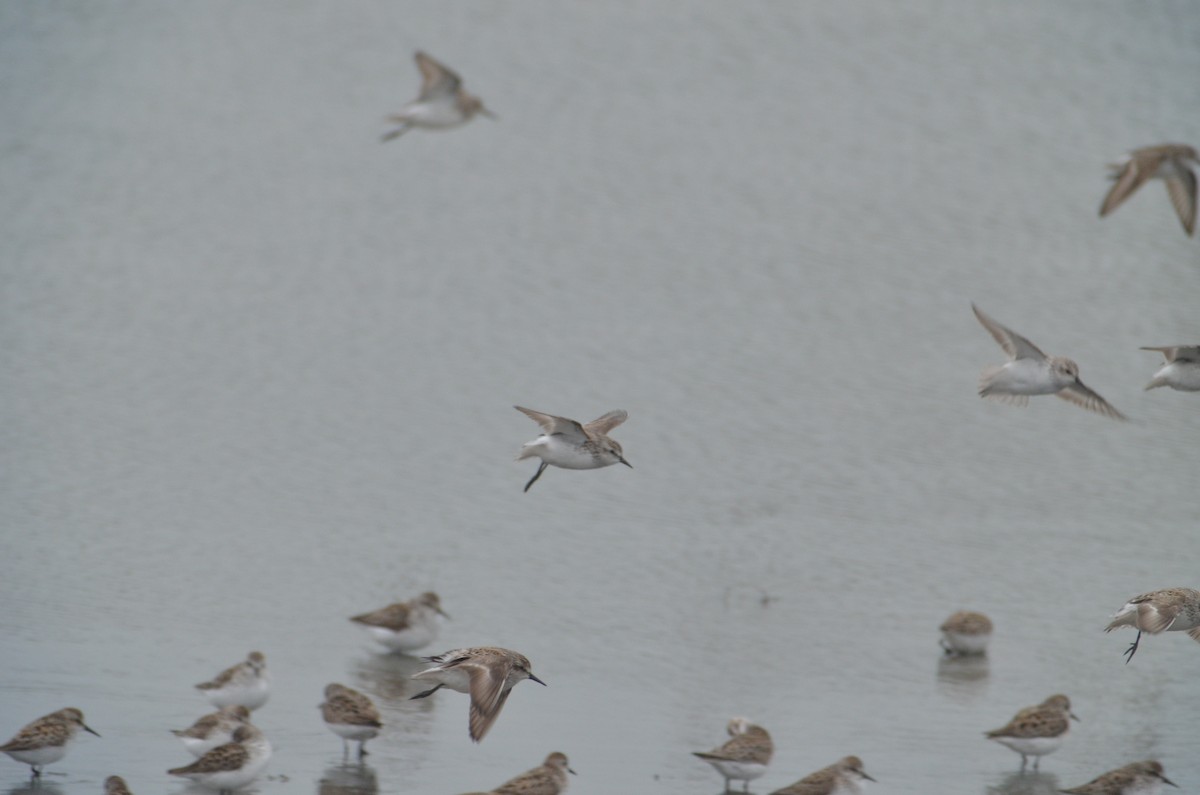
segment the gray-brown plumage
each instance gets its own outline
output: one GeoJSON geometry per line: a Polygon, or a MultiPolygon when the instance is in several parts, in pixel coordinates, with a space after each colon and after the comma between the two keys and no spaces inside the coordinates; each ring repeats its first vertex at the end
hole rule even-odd
{"type": "Polygon", "coordinates": [[[377,736],[382,725],[380,714],[369,697],[353,689],[337,683],[331,683],[325,689],[325,702],[320,705],[322,716],[330,730],[343,739],[344,755],[348,753],[348,743],[352,740],[358,742],[358,759],[366,756],[365,742],[377,736]]]}
{"type": "Polygon", "coordinates": [[[1146,593],[1133,597],[1120,609],[1106,628],[1106,633],[1126,625],[1138,629],[1138,635],[1125,653],[1127,657],[1126,664],[1131,660],[1138,647],[1143,632],[1153,635],[1166,631],[1185,631],[1195,640],[1200,642],[1200,591],[1189,588],[1167,588],[1146,593]]]}
{"type": "Polygon", "coordinates": [[[399,113],[389,117],[389,120],[400,125],[397,129],[387,132],[381,139],[386,142],[398,137],[414,127],[430,129],[446,129],[463,124],[479,113],[493,119],[495,115],[485,108],[481,100],[465,91],[459,75],[423,52],[416,52],[415,59],[422,76],[422,87],[417,99],[405,105],[399,113]]]}
{"type": "Polygon", "coordinates": [[[515,684],[526,679],[546,684],[532,673],[529,658],[517,652],[499,647],[474,647],[453,650],[423,659],[436,665],[415,674],[411,678],[438,682],[434,687],[410,697],[416,699],[428,697],[444,686],[470,695],[469,722],[469,737],[476,742],[481,741],[497,718],[515,684]]]}
{"type": "Polygon", "coordinates": [[[569,783],[568,774],[576,774],[570,767],[567,758],[562,752],[553,752],[547,756],[542,764],[511,779],[490,792],[490,795],[560,795],[567,790],[569,783]]]}
{"type": "Polygon", "coordinates": [[[767,730],[743,717],[734,717],[727,723],[727,732],[731,738],[720,746],[705,752],[693,752],[694,755],[712,765],[724,778],[727,792],[733,780],[743,780],[744,790],[748,790],[749,781],[757,778],[764,774],[773,754],[773,742],[767,730]]]}
{"type": "Polygon", "coordinates": [[[1056,694],[1037,705],[1021,709],[1005,726],[985,733],[986,738],[996,741],[1021,755],[1024,770],[1028,756],[1035,756],[1034,769],[1038,767],[1041,757],[1058,749],[1069,733],[1071,719],[1080,720],[1072,712],[1068,696],[1056,694]]]}
{"type": "Polygon", "coordinates": [[[1162,764],[1155,760],[1146,760],[1132,763],[1108,772],[1081,786],[1059,791],[1073,795],[1153,795],[1159,792],[1163,783],[1177,788],[1176,784],[1165,777],[1162,764]]]}
{"type": "Polygon", "coordinates": [[[122,777],[115,775],[111,775],[104,781],[105,795],[132,795],[126,783],[122,777]]]}
{"type": "Polygon", "coordinates": [[[377,641],[393,651],[404,652],[412,651],[427,645],[437,637],[440,617],[449,617],[442,609],[438,595],[431,590],[405,602],[397,602],[376,610],[351,617],[350,620],[366,628],[377,641]]]}
{"type": "Polygon", "coordinates": [[[168,770],[168,774],[189,778],[211,788],[228,791],[244,786],[254,780],[269,760],[272,748],[260,730],[247,722],[235,731],[231,742],[216,747],[189,765],[168,770]]]}
{"type": "Polygon", "coordinates": [[[850,795],[862,792],[862,781],[876,781],[864,771],[862,760],[856,756],[847,756],[832,765],[817,771],[786,787],[775,791],[772,795],[850,795]]]}
{"type": "Polygon", "coordinates": [[[1195,147],[1182,144],[1163,144],[1133,150],[1120,162],[1110,166],[1114,183],[1102,203],[1099,213],[1102,218],[1112,212],[1148,180],[1158,177],[1164,181],[1172,204],[1187,234],[1191,237],[1195,231],[1197,207],[1197,181],[1192,166],[1200,163],[1195,147]]]}
{"type": "Polygon", "coordinates": [[[36,779],[41,776],[43,766],[58,761],[64,757],[69,744],[81,729],[99,737],[100,735],[84,723],[83,713],[75,708],[65,708],[41,717],[27,724],[11,739],[0,747],[0,751],[20,762],[30,765],[32,777],[36,779]]]}

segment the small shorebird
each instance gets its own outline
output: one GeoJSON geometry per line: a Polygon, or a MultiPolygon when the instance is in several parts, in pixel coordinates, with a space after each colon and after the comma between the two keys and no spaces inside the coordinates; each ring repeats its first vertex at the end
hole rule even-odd
{"type": "Polygon", "coordinates": [[[437,683],[433,688],[414,695],[411,699],[426,698],[444,686],[470,695],[469,734],[473,742],[480,742],[495,721],[515,684],[527,678],[541,684],[546,684],[532,673],[530,661],[525,656],[514,651],[497,647],[476,647],[453,650],[423,659],[437,665],[413,675],[412,679],[429,680],[437,683]]]}
{"type": "Polygon", "coordinates": [[[237,728],[231,742],[218,746],[188,766],[167,770],[168,774],[192,779],[204,786],[224,792],[228,792],[246,785],[255,779],[268,762],[272,751],[270,744],[260,730],[248,723],[237,728]]]}
{"type": "Polygon", "coordinates": [[[414,127],[429,129],[448,129],[465,123],[478,113],[493,119],[495,115],[485,108],[481,100],[465,91],[460,77],[454,72],[423,52],[416,52],[415,59],[422,76],[422,87],[417,99],[405,105],[398,114],[391,116],[387,119],[400,125],[397,129],[388,132],[381,139],[386,142],[398,137],[414,127]]]}
{"type": "Polygon", "coordinates": [[[69,744],[81,729],[95,735],[101,736],[85,724],[82,712],[75,708],[65,708],[39,718],[26,725],[10,740],[0,747],[0,752],[6,753],[15,760],[30,765],[33,779],[41,778],[43,766],[61,760],[65,755],[69,744]]]}
{"type": "Polygon", "coordinates": [[[1122,626],[1132,626],[1138,630],[1138,635],[1126,651],[1126,665],[1131,660],[1137,649],[1143,631],[1153,635],[1166,631],[1185,631],[1195,640],[1200,642],[1200,591],[1182,587],[1157,590],[1133,597],[1117,612],[1104,632],[1109,632],[1122,626]]]}
{"type": "Polygon", "coordinates": [[[763,727],[753,724],[745,717],[734,717],[727,723],[727,732],[731,738],[720,746],[706,752],[693,752],[694,755],[712,765],[725,779],[725,792],[730,791],[731,782],[736,779],[744,782],[743,791],[748,791],[748,783],[764,774],[773,754],[773,742],[768,732],[763,727]]]}
{"type": "Polygon", "coordinates": [[[542,459],[537,471],[523,489],[526,493],[549,465],[578,470],[594,469],[620,463],[633,468],[624,458],[620,444],[606,435],[625,421],[629,415],[623,410],[611,411],[586,424],[581,424],[577,421],[540,412],[518,406],[513,406],[540,425],[544,433],[532,441],[524,444],[516,460],[537,457],[542,459]]]}
{"type": "Polygon", "coordinates": [[[1080,720],[1071,711],[1069,699],[1064,695],[1058,694],[1048,698],[1040,704],[1022,709],[1003,727],[985,733],[986,737],[1002,744],[1021,755],[1022,760],[1021,771],[1025,769],[1028,755],[1035,757],[1034,770],[1038,769],[1041,756],[1051,753],[1058,749],[1070,731],[1069,719],[1080,720]]]}
{"type": "Polygon", "coordinates": [[[344,757],[348,755],[348,742],[352,740],[358,743],[358,759],[366,755],[365,742],[377,736],[382,725],[379,712],[369,697],[353,689],[337,683],[330,683],[325,689],[324,693],[326,701],[320,705],[322,716],[329,729],[343,739],[344,757]]]}
{"type": "Polygon", "coordinates": [[[105,795],[132,795],[126,783],[122,777],[116,775],[112,775],[107,778],[104,783],[105,791],[105,795]]]}
{"type": "Polygon", "coordinates": [[[787,787],[775,791],[770,795],[859,795],[863,790],[863,781],[877,781],[863,770],[863,763],[858,756],[847,756],[832,765],[817,771],[787,787]]]}
{"type": "Polygon", "coordinates": [[[1075,362],[1065,357],[1046,355],[1027,339],[1000,324],[972,304],[972,308],[979,321],[1011,359],[1005,365],[987,367],[980,377],[979,396],[1025,406],[1030,395],[1054,394],[1069,402],[1108,417],[1123,420],[1127,418],[1079,380],[1079,369],[1075,362]]]}
{"type": "Polygon", "coordinates": [[[567,790],[569,784],[568,773],[574,775],[575,771],[570,768],[567,757],[563,753],[553,752],[547,756],[542,764],[511,779],[488,793],[475,793],[471,795],[560,795],[567,790]]]}
{"type": "Polygon", "coordinates": [[[989,618],[982,613],[967,611],[958,611],[947,618],[940,627],[942,634],[940,644],[948,655],[983,655],[992,636],[993,626],[989,618]]]}
{"type": "Polygon", "coordinates": [[[201,717],[186,730],[172,730],[172,733],[180,739],[188,751],[198,758],[218,746],[231,741],[233,734],[237,727],[249,721],[250,713],[246,707],[239,705],[224,706],[218,711],[201,717]]]}
{"type": "Polygon", "coordinates": [[[1146,346],[1140,349],[1161,352],[1165,358],[1165,365],[1155,373],[1152,379],[1144,389],[1149,390],[1157,387],[1166,386],[1183,391],[1200,391],[1200,346],[1175,346],[1153,347],[1146,346]]]}
{"type": "Polygon", "coordinates": [[[1197,209],[1197,180],[1192,164],[1200,165],[1200,160],[1194,147],[1182,144],[1162,144],[1133,150],[1118,163],[1110,165],[1111,177],[1115,182],[1102,203],[1099,213],[1102,218],[1112,212],[1149,179],[1158,177],[1164,181],[1169,197],[1188,236],[1192,236],[1195,230],[1197,209]]]}
{"type": "Polygon", "coordinates": [[[442,617],[449,617],[441,608],[438,595],[433,592],[426,592],[407,602],[395,603],[371,612],[351,617],[350,620],[364,626],[374,639],[392,651],[405,652],[418,649],[429,644],[437,637],[442,617]]]}
{"type": "Polygon", "coordinates": [[[227,706],[240,705],[252,710],[259,708],[268,700],[270,689],[270,675],[266,668],[265,657],[261,652],[251,651],[246,660],[223,671],[212,680],[194,686],[203,692],[210,702],[218,708],[227,706]]]}
{"type": "Polygon", "coordinates": [[[1129,764],[1108,772],[1081,786],[1059,791],[1073,795],[1158,795],[1164,783],[1174,787],[1178,786],[1164,776],[1162,764],[1154,759],[1129,764]]]}

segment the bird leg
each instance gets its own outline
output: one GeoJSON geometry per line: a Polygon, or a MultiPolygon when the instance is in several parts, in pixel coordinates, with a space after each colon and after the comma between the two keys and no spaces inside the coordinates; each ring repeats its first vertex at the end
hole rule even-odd
{"type": "Polygon", "coordinates": [[[528,492],[529,488],[536,482],[543,472],[548,466],[547,462],[543,460],[534,476],[530,479],[524,488],[524,492],[528,492]]]}
{"type": "Polygon", "coordinates": [[[440,683],[434,687],[430,689],[417,694],[410,697],[410,700],[413,700],[428,697],[434,693],[444,685],[440,683]]]}
{"type": "Polygon", "coordinates": [[[1129,654],[1126,658],[1126,665],[1128,665],[1130,659],[1133,659],[1133,653],[1138,650],[1138,645],[1141,640],[1141,629],[1138,630],[1138,635],[1129,646],[1124,653],[1129,654]]]}

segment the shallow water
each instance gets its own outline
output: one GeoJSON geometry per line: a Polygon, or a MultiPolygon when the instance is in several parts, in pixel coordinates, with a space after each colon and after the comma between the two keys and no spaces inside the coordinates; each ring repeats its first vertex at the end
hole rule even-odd
{"type": "MultiPolygon", "coordinates": [[[[460,792],[493,787],[561,749],[577,772],[571,792],[717,792],[720,778],[690,753],[720,743],[729,716],[747,714],[773,732],[776,757],[753,791],[767,793],[849,753],[861,755],[880,792],[1050,792],[1136,759],[1158,757],[1183,791],[1200,787],[1200,692],[1192,682],[1200,648],[1181,633],[1146,639],[1131,666],[1121,664],[1130,635],[1099,631],[1127,597],[1150,588],[1197,584],[1196,395],[1142,389],[1159,362],[1137,346],[1197,342],[1200,244],[1184,236],[1160,185],[1150,185],[1103,222],[1104,165],[1130,146],[1198,138],[1200,12],[1189,3],[485,4],[131,3],[0,5],[0,167],[3,171],[2,453],[0,734],[61,706],[79,706],[103,738],[83,737],[40,790],[51,795],[97,792],[107,774],[123,774],[135,793],[190,791],[163,771],[189,759],[171,734],[209,709],[192,685],[261,648],[275,677],[272,700],[254,716],[276,749],[258,793],[460,792]],[[428,652],[491,643],[524,651],[549,687],[520,684],[482,745],[468,742],[464,695],[407,701],[417,660],[378,654],[347,616],[434,588],[453,618],[428,652]],[[969,312],[971,300],[1042,347],[1078,360],[1084,380],[1135,421],[1122,425],[1045,397],[1023,410],[977,399],[977,372],[1004,356],[969,312]],[[536,464],[511,459],[538,430],[512,403],[587,420],[620,406],[631,419],[614,432],[635,470],[547,471],[527,495],[520,491],[536,464]],[[417,91],[416,48],[449,63],[501,118],[379,145],[385,117],[417,91]],[[1016,776],[1018,756],[981,738],[1017,710],[1062,690],[1083,720],[1037,775],[1016,776]],[[330,680],[370,692],[388,723],[363,766],[347,766],[315,707],[330,680]],[[998,629],[987,661],[942,659],[935,627],[961,606],[988,612],[998,629]]],[[[0,791],[25,792],[26,768],[0,757],[0,791]]]]}

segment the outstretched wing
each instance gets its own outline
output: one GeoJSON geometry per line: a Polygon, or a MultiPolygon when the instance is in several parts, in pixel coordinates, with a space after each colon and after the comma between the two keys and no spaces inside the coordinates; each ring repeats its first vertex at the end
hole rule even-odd
{"type": "Polygon", "coordinates": [[[1086,409],[1110,418],[1121,420],[1129,419],[1113,407],[1099,395],[1081,382],[1077,381],[1073,384],[1068,386],[1056,393],[1060,398],[1086,409]]]}
{"type": "Polygon", "coordinates": [[[439,96],[456,94],[461,85],[461,79],[456,73],[438,62],[424,52],[417,52],[414,57],[422,75],[423,81],[419,99],[423,101],[439,96]]]}
{"type": "Polygon", "coordinates": [[[978,320],[1007,354],[1013,359],[1030,358],[1039,360],[1047,358],[1045,354],[1027,339],[1004,326],[993,319],[972,303],[972,308],[978,320]]]}
{"type": "Polygon", "coordinates": [[[585,432],[589,434],[599,434],[604,435],[627,420],[629,414],[624,410],[613,410],[590,422],[582,426],[585,432]]]}

